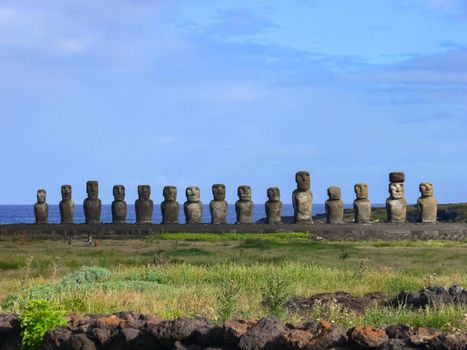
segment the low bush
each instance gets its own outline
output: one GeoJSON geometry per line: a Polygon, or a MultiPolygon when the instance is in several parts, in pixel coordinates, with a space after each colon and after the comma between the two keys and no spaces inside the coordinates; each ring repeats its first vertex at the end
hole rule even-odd
{"type": "Polygon", "coordinates": [[[289,283],[288,279],[281,275],[277,273],[273,273],[267,278],[265,286],[263,290],[263,304],[266,308],[269,315],[273,315],[279,317],[283,316],[285,313],[285,309],[284,307],[290,295],[288,288],[289,283]]]}
{"type": "Polygon", "coordinates": [[[64,312],[55,308],[48,300],[30,300],[25,308],[21,317],[22,337],[22,348],[32,350],[39,349],[44,335],[48,330],[65,325],[66,321],[64,317],[64,312]]]}
{"type": "Polygon", "coordinates": [[[219,295],[217,299],[217,315],[218,321],[222,322],[222,323],[230,319],[232,319],[236,311],[237,305],[237,299],[239,285],[235,280],[229,279],[231,280],[225,280],[222,282],[219,295]]]}

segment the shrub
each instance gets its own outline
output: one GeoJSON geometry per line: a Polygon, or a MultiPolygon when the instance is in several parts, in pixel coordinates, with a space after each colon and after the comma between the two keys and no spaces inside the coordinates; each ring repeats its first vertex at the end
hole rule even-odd
{"type": "Polygon", "coordinates": [[[269,276],[266,281],[266,284],[263,291],[263,305],[265,305],[269,314],[280,317],[284,315],[284,306],[287,301],[289,297],[288,285],[289,283],[288,279],[284,277],[277,273],[276,273],[269,276]]]}
{"type": "Polygon", "coordinates": [[[238,293],[238,285],[236,281],[232,280],[224,280],[221,285],[220,293],[217,299],[217,312],[218,320],[223,323],[228,320],[231,319],[236,311],[237,306],[237,302],[236,298],[238,293]]]}
{"type": "Polygon", "coordinates": [[[90,267],[83,267],[77,271],[70,274],[61,280],[60,284],[64,286],[73,288],[79,286],[83,284],[89,284],[105,280],[110,277],[111,273],[108,269],[101,267],[94,266],[90,267]]]}
{"type": "Polygon", "coordinates": [[[66,320],[64,318],[64,312],[56,309],[46,300],[30,300],[25,308],[21,317],[22,337],[22,347],[26,349],[32,349],[30,350],[38,349],[41,345],[44,334],[49,330],[66,324],[66,320]]]}

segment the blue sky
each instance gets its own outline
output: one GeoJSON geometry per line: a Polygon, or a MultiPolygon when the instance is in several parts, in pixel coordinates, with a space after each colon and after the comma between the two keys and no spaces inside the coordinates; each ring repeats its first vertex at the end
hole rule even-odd
{"type": "Polygon", "coordinates": [[[388,172],[402,169],[406,174],[406,196],[409,202],[416,202],[419,181],[433,181],[439,202],[467,202],[467,2],[460,0],[384,0],[190,1],[79,0],[0,1],[0,146],[1,152],[0,203],[34,203],[37,188],[47,188],[49,204],[60,201],[60,184],[73,184],[73,198],[79,203],[85,198],[85,182],[89,179],[99,180],[102,201],[110,204],[113,184],[125,184],[128,203],[136,200],[138,184],[151,184],[155,202],[162,201],[162,187],[168,183],[179,187],[179,201],[184,202],[184,187],[199,184],[204,203],[211,201],[211,183],[226,183],[229,202],[235,202],[237,185],[251,184],[254,202],[264,202],[268,186],[280,186],[283,203],[289,203],[296,170],[310,170],[315,202],[325,202],[327,186],[341,185],[344,202],[353,202],[353,183],[368,182],[372,202],[383,203],[387,196],[388,172]]]}

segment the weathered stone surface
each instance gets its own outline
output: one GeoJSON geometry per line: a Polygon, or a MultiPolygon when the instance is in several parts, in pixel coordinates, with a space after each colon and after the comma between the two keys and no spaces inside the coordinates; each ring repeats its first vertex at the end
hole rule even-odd
{"type": "Polygon", "coordinates": [[[293,191],[292,197],[292,201],[294,209],[294,223],[312,223],[312,200],[313,198],[312,193],[310,190],[310,176],[309,172],[305,171],[298,171],[295,176],[295,180],[297,184],[297,189],[293,191]]]}
{"type": "Polygon", "coordinates": [[[354,191],[356,195],[356,198],[353,203],[354,219],[355,223],[367,223],[371,222],[371,203],[368,198],[368,185],[364,183],[359,183],[354,185],[354,191]]]}
{"type": "Polygon", "coordinates": [[[183,317],[169,321],[163,321],[150,328],[150,331],[157,341],[162,346],[172,346],[176,341],[180,341],[186,344],[193,342],[194,336],[194,332],[198,329],[210,326],[210,322],[205,318],[201,317],[187,318],[183,317]]]}
{"type": "Polygon", "coordinates": [[[238,187],[237,193],[239,198],[235,204],[236,216],[237,219],[236,224],[246,224],[253,223],[253,211],[254,205],[251,199],[251,187],[246,185],[242,185],[238,187]]]}
{"type": "Polygon", "coordinates": [[[64,350],[97,350],[96,344],[85,334],[80,333],[82,334],[73,334],[68,340],[64,346],[64,350]]]}
{"type": "Polygon", "coordinates": [[[266,221],[267,224],[282,224],[282,203],[280,199],[280,192],[279,188],[275,187],[271,187],[267,189],[267,193],[268,201],[265,203],[266,221]]]}
{"type": "Polygon", "coordinates": [[[316,336],[309,331],[296,329],[293,329],[288,332],[282,334],[279,341],[282,348],[286,350],[303,349],[308,349],[308,347],[311,342],[316,336]]]}
{"type": "Polygon", "coordinates": [[[122,185],[115,185],[113,188],[113,192],[114,200],[111,207],[112,213],[112,223],[119,224],[126,223],[127,209],[127,204],[125,201],[125,187],[122,185]]]}
{"type": "Polygon", "coordinates": [[[228,321],[224,323],[223,328],[223,344],[227,347],[233,347],[237,345],[240,339],[249,329],[255,325],[255,322],[246,320],[231,320],[233,321],[228,321]]]}
{"type": "Polygon", "coordinates": [[[307,350],[325,350],[342,346],[346,345],[348,338],[345,329],[339,325],[335,325],[323,320],[318,323],[317,331],[314,338],[310,343],[307,348],[307,350]]]}
{"type": "MultiPolygon", "coordinates": [[[[305,350],[358,350],[367,349],[390,350],[430,349],[435,350],[465,350],[467,343],[467,333],[444,333],[438,330],[423,328],[413,328],[402,325],[389,325],[384,329],[367,326],[351,328],[346,332],[342,326],[325,321],[325,320],[283,325],[281,321],[273,317],[268,317],[257,321],[239,320],[229,321],[222,325],[213,325],[206,319],[201,317],[176,319],[171,321],[161,321],[160,317],[140,314],[133,312],[122,312],[111,315],[73,315],[68,317],[68,326],[49,330],[44,336],[41,350],[83,350],[106,349],[118,350],[189,349],[196,350],[206,349],[217,350],[224,349],[305,350]]],[[[21,350],[19,319],[17,315],[0,313],[0,350],[21,350]]]]}
{"type": "Polygon", "coordinates": [[[388,222],[393,223],[403,223],[406,221],[407,205],[406,201],[404,197],[404,185],[401,181],[396,183],[389,183],[389,189],[390,197],[386,201],[386,207],[388,219],[388,222]]]}
{"type": "Polygon", "coordinates": [[[417,201],[417,206],[419,214],[419,219],[418,217],[419,222],[426,223],[436,223],[437,219],[437,202],[434,196],[433,191],[433,185],[428,182],[424,182],[419,185],[419,189],[421,194],[417,201]]]}
{"type": "Polygon", "coordinates": [[[403,325],[397,324],[399,325],[390,325],[386,327],[386,334],[387,334],[389,338],[407,340],[413,335],[413,331],[412,330],[409,326],[403,325]]]}
{"type": "Polygon", "coordinates": [[[163,194],[164,200],[161,204],[162,222],[164,224],[177,224],[179,215],[180,206],[176,199],[177,197],[177,188],[174,186],[165,186],[163,190],[163,194]]]}
{"type": "Polygon", "coordinates": [[[99,192],[98,181],[88,181],[86,185],[87,198],[83,201],[83,208],[85,216],[85,220],[86,224],[100,224],[101,208],[102,204],[100,199],[98,197],[99,192]]]}
{"type": "Polygon", "coordinates": [[[401,183],[405,182],[405,176],[404,172],[400,172],[401,171],[397,172],[391,172],[389,175],[389,182],[392,183],[401,183]]]}
{"type": "Polygon", "coordinates": [[[287,325],[287,327],[292,330],[284,332],[279,338],[279,346],[274,348],[281,349],[288,349],[293,350],[297,349],[316,350],[325,350],[345,346],[347,343],[347,335],[345,329],[339,325],[335,325],[323,320],[316,322],[310,321],[300,325],[287,325]]]}
{"type": "Polygon", "coordinates": [[[325,206],[327,221],[327,223],[343,223],[343,217],[344,207],[343,202],[341,199],[341,188],[334,186],[327,188],[327,192],[329,199],[325,201],[325,206]]]}
{"type": "Polygon", "coordinates": [[[0,312],[0,350],[20,350],[21,346],[21,340],[20,336],[21,330],[19,318],[17,314],[3,313],[0,312]]]}
{"type": "Polygon", "coordinates": [[[48,205],[46,202],[46,191],[43,189],[39,189],[37,192],[37,201],[34,206],[35,223],[38,224],[47,224],[48,222],[48,216],[49,210],[48,205]]]}
{"type": "Polygon", "coordinates": [[[21,330],[20,323],[18,315],[11,313],[1,313],[0,311],[0,336],[4,336],[8,334],[19,334],[21,330]]]}
{"type": "Polygon", "coordinates": [[[274,317],[267,317],[260,320],[240,338],[238,345],[239,349],[246,350],[258,350],[262,349],[266,346],[274,346],[270,343],[276,342],[277,343],[281,334],[287,330],[282,321],[274,317]]]}
{"type": "Polygon", "coordinates": [[[138,194],[139,198],[135,202],[136,224],[145,224],[152,223],[153,209],[154,206],[153,202],[150,198],[151,193],[151,189],[149,185],[138,185],[138,194]]]}
{"type": "Polygon", "coordinates": [[[428,346],[434,338],[439,337],[437,336],[443,335],[441,331],[420,327],[415,330],[414,334],[409,337],[409,343],[415,346],[419,346],[428,347],[428,346]]]}
{"type": "Polygon", "coordinates": [[[418,293],[403,291],[399,293],[397,297],[393,299],[390,303],[395,306],[402,305],[406,305],[415,308],[424,308],[428,306],[437,307],[441,305],[454,304],[467,305],[467,290],[457,285],[454,285],[448,289],[438,286],[429,286],[423,289],[418,293]]]}
{"type": "Polygon", "coordinates": [[[74,220],[74,203],[72,199],[72,189],[71,185],[62,185],[61,187],[61,191],[62,199],[60,202],[59,207],[61,219],[61,223],[64,224],[72,224],[74,220]]]}
{"type": "Polygon", "coordinates": [[[397,225],[374,223],[370,225],[356,225],[352,223],[337,224],[315,223],[312,228],[307,224],[299,224],[285,223],[283,218],[283,225],[249,224],[222,224],[218,225],[204,224],[167,225],[161,224],[132,225],[104,224],[99,225],[33,224],[10,224],[0,225],[0,236],[6,237],[19,234],[24,235],[33,235],[38,238],[49,239],[60,239],[64,237],[87,238],[90,233],[94,239],[126,238],[144,237],[148,235],[162,233],[178,233],[182,232],[191,233],[255,233],[300,232],[310,233],[310,238],[316,240],[343,240],[348,241],[371,240],[399,240],[414,239],[418,240],[461,241],[467,238],[467,223],[442,223],[421,225],[413,223],[406,223],[397,225]]]}
{"type": "Polygon", "coordinates": [[[352,343],[363,349],[372,349],[380,347],[388,341],[388,337],[384,329],[377,328],[368,326],[364,327],[359,326],[354,328],[349,331],[349,338],[352,343]]]}
{"type": "Polygon", "coordinates": [[[223,339],[224,331],[221,326],[208,325],[197,329],[193,332],[193,338],[195,343],[201,345],[203,348],[213,346],[221,346],[224,344],[223,339]]]}
{"type": "Polygon", "coordinates": [[[73,334],[69,328],[65,327],[60,327],[55,329],[47,331],[44,336],[42,346],[43,350],[54,350],[63,348],[73,334]]]}
{"type": "Polygon", "coordinates": [[[187,200],[184,204],[184,209],[185,219],[187,224],[197,224],[201,223],[203,209],[203,205],[200,199],[200,189],[196,185],[191,187],[187,187],[186,192],[186,196],[187,200]]]}
{"type": "Polygon", "coordinates": [[[226,192],[225,185],[221,184],[214,184],[212,187],[212,191],[214,199],[210,203],[209,207],[211,216],[211,224],[225,224],[227,219],[227,214],[228,204],[225,198],[226,192]]]}
{"type": "Polygon", "coordinates": [[[157,342],[155,338],[151,335],[143,330],[138,329],[134,328],[123,328],[116,333],[111,342],[107,346],[108,349],[117,350],[125,350],[129,349],[140,350],[151,350],[156,348],[157,342]]]}
{"type": "Polygon", "coordinates": [[[96,341],[99,346],[103,348],[108,347],[111,343],[112,338],[116,332],[116,331],[106,328],[93,328],[90,332],[90,333],[96,341]]]}
{"type": "Polygon", "coordinates": [[[435,337],[431,339],[429,349],[449,350],[467,350],[467,335],[465,332],[464,334],[460,333],[455,334],[442,334],[435,337]]]}

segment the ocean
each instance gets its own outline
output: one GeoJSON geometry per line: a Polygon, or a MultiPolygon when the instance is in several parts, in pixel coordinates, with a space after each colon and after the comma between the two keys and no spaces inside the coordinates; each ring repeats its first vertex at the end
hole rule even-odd
{"type": "MultiPolygon", "coordinates": [[[[0,224],[31,223],[35,221],[33,209],[33,205],[0,205],[0,224]]],[[[111,204],[103,204],[101,212],[101,223],[112,223],[111,204]]],[[[49,205],[49,223],[60,223],[59,205],[49,205]]],[[[74,219],[75,223],[84,223],[84,215],[82,205],[75,203],[74,219]]],[[[264,205],[255,204],[253,218],[255,222],[260,219],[265,217],[265,212],[264,205]]],[[[153,214],[153,223],[160,223],[162,219],[160,205],[155,204],[153,214]]],[[[135,223],[135,214],[134,205],[128,204],[127,223],[135,223]]],[[[235,223],[236,218],[234,205],[229,205],[228,209],[227,220],[228,223],[235,223]]],[[[208,205],[203,205],[203,212],[202,223],[210,223],[210,214],[208,205]]],[[[290,204],[283,204],[283,216],[293,216],[293,206],[290,204]]],[[[324,204],[313,204],[313,215],[325,213],[324,204]]],[[[180,211],[179,222],[184,223],[183,205],[181,202],[180,211]]],[[[345,204],[344,208],[352,208],[352,204],[345,204]]]]}

